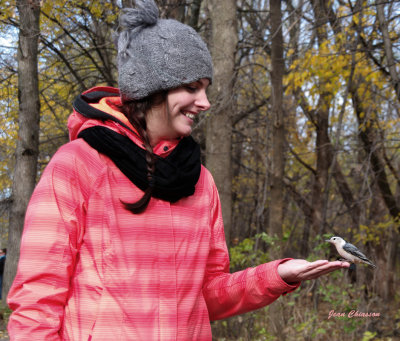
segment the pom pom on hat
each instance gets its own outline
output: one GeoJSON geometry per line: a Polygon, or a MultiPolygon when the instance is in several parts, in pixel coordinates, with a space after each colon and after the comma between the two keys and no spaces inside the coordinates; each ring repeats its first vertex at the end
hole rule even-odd
{"type": "Polygon", "coordinates": [[[159,12],[157,7],[154,1],[136,0],[136,8],[126,8],[122,9],[122,13],[120,17],[120,26],[130,28],[128,29],[133,29],[137,27],[143,26],[152,25],[156,24],[159,16],[159,12]]]}
{"type": "Polygon", "coordinates": [[[171,89],[205,78],[212,80],[213,70],[211,56],[206,45],[194,29],[175,20],[169,19],[158,19],[159,12],[154,0],[136,0],[136,8],[126,8],[122,10],[119,19],[119,31],[115,38],[118,51],[118,64],[119,84],[122,100],[138,100],[159,91],[171,89]]]}

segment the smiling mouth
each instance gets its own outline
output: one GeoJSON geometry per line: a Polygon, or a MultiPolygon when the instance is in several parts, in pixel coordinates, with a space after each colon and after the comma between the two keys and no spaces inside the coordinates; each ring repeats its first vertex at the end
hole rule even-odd
{"type": "Polygon", "coordinates": [[[194,120],[195,116],[194,114],[186,112],[183,112],[182,114],[192,120],[194,120]]]}

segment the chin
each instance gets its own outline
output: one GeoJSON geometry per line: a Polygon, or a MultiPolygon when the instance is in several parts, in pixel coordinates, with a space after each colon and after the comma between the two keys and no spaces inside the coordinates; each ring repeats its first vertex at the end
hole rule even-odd
{"type": "Polygon", "coordinates": [[[191,135],[192,131],[192,129],[184,131],[183,131],[178,135],[181,137],[186,137],[191,135]]]}

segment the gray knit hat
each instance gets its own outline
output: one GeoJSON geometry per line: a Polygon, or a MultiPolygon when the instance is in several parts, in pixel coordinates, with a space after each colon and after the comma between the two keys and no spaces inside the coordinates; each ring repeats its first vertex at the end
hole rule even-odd
{"type": "Polygon", "coordinates": [[[119,32],[115,37],[118,50],[118,60],[119,86],[122,98],[126,100],[138,100],[158,91],[172,89],[198,80],[202,78],[208,78],[211,82],[213,74],[212,60],[206,45],[194,29],[175,20],[169,19],[159,19],[159,12],[154,0],[136,0],[136,8],[124,8],[121,12],[119,19],[119,32]]]}

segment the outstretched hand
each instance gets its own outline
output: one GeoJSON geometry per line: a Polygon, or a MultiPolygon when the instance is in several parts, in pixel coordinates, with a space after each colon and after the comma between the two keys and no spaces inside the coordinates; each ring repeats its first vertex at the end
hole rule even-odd
{"type": "Polygon", "coordinates": [[[323,275],[342,268],[348,268],[351,264],[347,262],[337,261],[330,262],[327,260],[318,260],[313,262],[309,262],[305,260],[301,259],[292,259],[280,264],[278,267],[278,273],[285,282],[289,283],[293,283],[302,281],[306,280],[315,279],[323,275]]]}

